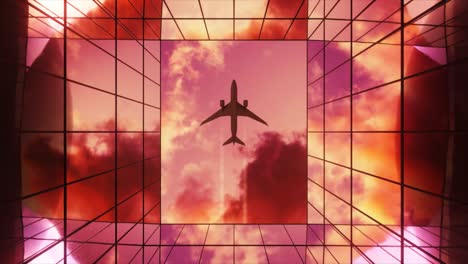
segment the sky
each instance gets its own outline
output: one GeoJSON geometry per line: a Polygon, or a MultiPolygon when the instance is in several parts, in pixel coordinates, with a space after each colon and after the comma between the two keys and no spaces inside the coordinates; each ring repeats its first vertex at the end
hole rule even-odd
{"type": "MultiPolygon", "coordinates": [[[[279,135],[285,143],[297,141],[305,147],[306,115],[306,98],[303,96],[306,90],[306,45],[302,42],[255,42],[251,41],[235,42],[224,41],[216,42],[187,42],[167,41],[162,43],[163,58],[162,91],[162,149],[163,153],[162,198],[163,222],[222,222],[222,216],[227,208],[227,199],[240,199],[247,187],[240,184],[246,167],[252,160],[251,154],[262,141],[262,135],[273,132],[279,135]],[[231,80],[236,80],[238,88],[238,101],[249,100],[248,108],[267,122],[267,126],[244,117],[238,118],[238,137],[246,143],[246,147],[221,145],[231,136],[230,119],[226,117],[215,120],[200,127],[201,122],[220,108],[219,100],[230,101],[231,80]],[[199,188],[207,190],[207,197],[197,197],[192,204],[188,198],[183,206],[185,210],[182,215],[177,213],[181,193],[190,197],[193,183],[198,183],[199,188]],[[199,199],[211,204],[211,210],[205,212],[194,206],[199,199]],[[197,217],[194,212],[188,212],[189,208],[196,210],[196,214],[204,214],[206,217],[197,217]]],[[[302,175],[291,176],[287,173],[281,177],[301,177],[306,183],[305,162],[302,175]]],[[[305,215],[288,221],[305,222],[305,215]]],[[[265,200],[263,206],[270,207],[279,206],[265,200]]],[[[305,207],[306,190],[302,188],[303,198],[302,207],[305,207]]],[[[236,221],[246,222],[248,215],[236,221]]]]}
{"type": "MultiPolygon", "coordinates": [[[[273,219],[286,223],[305,222],[303,211],[306,198],[318,208],[332,222],[349,222],[349,206],[330,195],[324,196],[317,184],[308,184],[309,192],[296,192],[305,186],[306,176],[335,193],[345,200],[349,200],[350,179],[349,170],[327,163],[325,168],[314,158],[306,158],[306,154],[350,166],[350,134],[327,133],[324,153],[321,133],[309,133],[305,150],[305,129],[317,132],[323,131],[322,107],[313,108],[306,113],[304,109],[318,104],[323,100],[320,81],[306,89],[305,83],[313,81],[349,56],[349,43],[331,43],[326,51],[327,58],[325,68],[320,60],[312,60],[307,74],[305,68],[307,49],[309,57],[324,43],[315,41],[305,42],[229,42],[163,41],[161,45],[163,74],[159,76],[159,66],[145,67],[153,80],[162,80],[161,99],[158,87],[149,80],[145,82],[145,101],[154,106],[162,105],[162,161],[161,188],[156,184],[146,187],[145,204],[156,206],[160,190],[162,195],[162,217],[158,207],[145,220],[149,222],[266,222],[273,219]],[[239,100],[248,99],[250,109],[269,123],[268,127],[244,118],[239,121],[238,137],[246,143],[246,147],[220,146],[231,135],[227,118],[217,120],[200,127],[200,122],[218,109],[220,99],[229,100],[231,79],[237,79],[239,100]],[[271,209],[272,203],[279,207],[281,199],[288,201],[280,209],[286,217],[271,209]],[[289,174],[288,182],[282,181],[289,174]]],[[[399,182],[400,176],[400,84],[396,83],[353,96],[353,129],[375,133],[353,133],[353,168],[399,182]]],[[[69,84],[68,130],[113,130],[115,121],[113,96],[105,93],[115,91],[113,60],[106,52],[114,53],[113,41],[96,41],[103,51],[82,40],[68,40],[68,77],[103,90],[95,91],[78,84],[69,84]]],[[[23,193],[28,194],[63,182],[63,139],[62,135],[36,134],[23,137],[23,193]]],[[[440,130],[446,127],[446,107],[442,102],[445,73],[441,70],[405,81],[405,128],[420,130],[440,130]]],[[[444,153],[447,140],[445,135],[405,135],[405,182],[435,193],[440,193],[445,170],[445,156],[433,153],[444,153]]],[[[136,42],[119,40],[119,54],[129,65],[119,65],[118,93],[129,99],[119,99],[117,125],[120,131],[142,131],[142,108],[131,100],[143,100],[142,80],[135,77],[142,68],[140,61],[142,52],[136,42]]],[[[25,99],[25,119],[23,129],[62,129],[63,82],[28,72],[30,80],[25,99]]],[[[73,180],[113,168],[115,154],[113,133],[70,134],[68,154],[69,160],[67,178],[73,180]]],[[[360,173],[353,175],[353,203],[381,223],[398,225],[400,220],[400,188],[360,173]]],[[[377,45],[354,59],[352,91],[360,91],[400,78],[399,46],[377,45]]],[[[77,219],[92,219],[114,204],[113,173],[70,187],[69,198],[76,202],[70,204],[68,216],[77,219]]],[[[440,201],[407,189],[405,193],[404,214],[406,225],[438,225],[440,201]]],[[[63,48],[58,40],[39,39],[30,42],[27,61],[33,68],[59,74],[63,69],[63,48]]],[[[405,73],[409,74],[432,68],[445,63],[443,49],[405,46],[405,73]]],[[[28,208],[25,215],[61,216],[63,209],[62,191],[56,190],[24,201],[28,208]]],[[[350,101],[346,98],[325,105],[325,129],[336,132],[350,129],[350,101]]],[[[159,160],[153,159],[144,166],[135,165],[119,172],[120,183],[128,187],[119,190],[119,202],[139,188],[142,170],[152,171],[155,178],[159,177],[159,160]]],[[[118,138],[118,165],[128,164],[141,158],[142,136],[137,133],[128,133],[118,138]]],[[[349,94],[349,65],[345,65],[326,78],[325,100],[332,100],[349,94]]],[[[133,209],[141,206],[143,197],[136,195],[120,207],[119,221],[136,221],[141,212],[133,209]]],[[[159,110],[145,107],[145,131],[159,132],[159,110]]],[[[375,18],[386,14],[393,8],[378,1],[378,8],[364,14],[362,18],[375,18]]],[[[258,36],[258,23],[243,23],[241,37],[258,36]]],[[[284,25],[274,24],[265,27],[266,37],[282,36],[284,25]]],[[[272,1],[272,17],[295,8],[281,5],[283,1],[272,1]]],[[[158,149],[159,137],[157,133],[145,139],[147,149],[158,149]]],[[[323,219],[309,207],[308,224],[323,224],[323,219]]],[[[387,234],[370,230],[376,240],[386,244],[393,241],[387,234]]],[[[245,261],[254,261],[261,258],[258,250],[243,251],[245,261]]],[[[409,18],[424,10],[423,4],[410,6],[406,11],[409,18]]],[[[377,247],[368,249],[368,254],[384,260],[388,258],[377,247]]],[[[219,37],[228,36],[231,25],[217,26],[219,37]]],[[[165,38],[177,38],[177,31],[163,26],[165,38]]],[[[196,37],[203,33],[204,28],[191,27],[187,36],[196,37]]],[[[369,223],[367,217],[355,212],[353,223],[369,223]]],[[[263,4],[250,7],[252,14],[262,15],[263,4]]],[[[370,33],[369,38],[373,39],[383,34],[382,27],[370,33]]],[[[159,42],[148,43],[155,55],[159,53],[159,42]]],[[[219,252],[212,257],[218,260],[230,257],[228,253],[219,252]]],[[[408,28],[407,38],[419,34],[418,28],[408,28]]],[[[367,44],[354,43],[354,54],[365,48],[367,44]]],[[[355,32],[365,32],[368,25],[357,23],[355,32]]],[[[114,215],[110,212],[97,220],[112,221],[114,215]]],[[[330,243],[340,238],[327,229],[330,243]]],[[[251,239],[251,230],[242,230],[251,239]]],[[[196,239],[188,233],[186,240],[196,239]]],[[[177,7],[171,6],[173,12],[178,12],[177,7]]]]}

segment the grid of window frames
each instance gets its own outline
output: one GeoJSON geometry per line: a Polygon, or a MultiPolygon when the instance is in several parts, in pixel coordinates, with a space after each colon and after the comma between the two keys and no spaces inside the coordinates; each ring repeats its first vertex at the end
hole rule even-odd
{"type": "Polygon", "coordinates": [[[454,75],[466,69],[466,20],[462,19],[468,10],[462,0],[439,1],[329,0],[260,1],[146,0],[86,0],[50,1],[28,0],[28,39],[21,107],[21,141],[23,224],[26,263],[47,259],[59,263],[91,262],[148,263],[285,263],[377,263],[381,261],[417,263],[456,263],[467,254],[466,241],[463,237],[468,231],[463,213],[468,210],[466,196],[451,193],[460,169],[459,160],[466,148],[466,123],[458,122],[459,88],[454,75]],[[307,80],[308,168],[308,225],[229,225],[217,224],[195,225],[160,225],[161,170],[160,165],[160,86],[160,40],[252,40],[307,41],[307,80]],[[246,24],[254,25],[247,33],[242,30],[246,24]]]}

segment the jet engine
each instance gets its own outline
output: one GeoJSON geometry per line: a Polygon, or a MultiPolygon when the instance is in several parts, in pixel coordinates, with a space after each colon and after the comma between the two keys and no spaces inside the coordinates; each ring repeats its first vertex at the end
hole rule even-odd
{"type": "Polygon", "coordinates": [[[243,100],[243,105],[244,107],[248,107],[248,100],[243,100]]]}
{"type": "Polygon", "coordinates": [[[225,101],[224,100],[220,100],[220,107],[224,108],[225,106],[225,101]]]}

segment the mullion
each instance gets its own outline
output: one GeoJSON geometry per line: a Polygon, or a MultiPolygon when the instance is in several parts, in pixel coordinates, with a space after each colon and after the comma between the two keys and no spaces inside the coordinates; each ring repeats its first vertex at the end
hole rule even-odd
{"type": "Polygon", "coordinates": [[[159,253],[159,256],[161,256],[161,246],[159,246],[161,245],[157,246],[155,251],[149,260],[148,263],[153,263],[151,262],[154,257],[156,254],[157,253],[159,253]]]}
{"type": "MultiPolygon", "coordinates": [[[[326,25],[325,21],[326,17],[326,1],[324,0],[323,3],[323,19],[320,23],[323,25],[322,32],[322,48],[323,46],[322,59],[323,74],[322,81],[322,102],[325,103],[325,92],[326,88],[325,75],[326,49],[326,45],[325,41],[326,37],[326,25]]],[[[326,191],[322,190],[322,214],[321,214],[323,222],[322,235],[323,235],[324,243],[325,244],[326,238],[326,232],[325,228],[326,220],[326,207],[325,203],[326,199],[325,192],[326,191]]],[[[325,175],[326,175],[325,166],[325,145],[326,139],[325,132],[322,136],[322,159],[323,157],[322,166],[323,166],[322,171],[322,181],[325,187],[326,178],[325,175]]],[[[322,127],[325,128],[325,104],[323,104],[322,109],[323,110],[322,115],[322,127]]],[[[325,245],[322,247],[322,263],[326,262],[325,261],[325,245]]],[[[307,202],[312,205],[310,201],[307,202]]],[[[321,26],[319,25],[316,30],[321,26]]],[[[317,211],[319,210],[314,207],[317,211]]]]}
{"type": "Polygon", "coordinates": [[[68,33],[67,20],[68,8],[67,10],[68,5],[67,0],[64,0],[63,3],[64,4],[63,9],[64,14],[63,17],[63,58],[63,87],[64,91],[63,102],[64,111],[63,120],[63,153],[64,151],[63,160],[63,201],[63,217],[64,221],[63,232],[63,252],[64,264],[67,264],[67,244],[68,222],[67,220],[68,216],[68,192],[67,180],[68,168],[68,139],[66,130],[68,125],[68,120],[66,112],[68,108],[67,105],[68,87],[66,79],[67,79],[68,73],[67,61],[68,57],[68,46],[67,48],[68,40],[67,41],[68,33]]]}
{"type": "Polygon", "coordinates": [[[267,260],[267,263],[269,264],[270,262],[266,248],[265,242],[263,236],[260,225],[257,225],[259,230],[260,235],[262,242],[264,250],[265,255],[267,260]]]}
{"type": "MultiPolygon", "coordinates": [[[[157,226],[153,232],[152,230],[152,232],[148,237],[144,243],[144,245],[147,245],[149,240],[150,240],[157,231],[159,231],[159,229],[161,226],[161,224],[157,224],[157,225],[157,226]]],[[[149,224],[150,225],[156,225],[156,224],[149,224]]],[[[150,211],[152,211],[151,209],[150,211]]]]}
{"type": "Polygon", "coordinates": [[[177,237],[174,241],[173,244],[169,245],[167,245],[171,247],[168,254],[167,254],[166,258],[163,263],[165,264],[169,258],[174,248],[174,245],[175,247],[180,236],[184,229],[185,225],[181,225],[183,226],[181,227],[177,237]]]}
{"type": "MultiPolygon", "coordinates": [[[[133,263],[133,262],[136,258],[139,253],[144,249],[144,246],[140,245],[138,250],[135,254],[129,261],[128,263],[130,264],[133,263]]],[[[142,254],[142,257],[144,257],[144,254],[142,254]]]]}
{"type": "Polygon", "coordinates": [[[208,236],[210,225],[208,225],[204,240],[202,247],[202,249],[200,253],[199,262],[197,263],[201,263],[202,258],[204,250],[206,243],[207,238],[208,236]]]}
{"type": "MultiPolygon", "coordinates": [[[[405,80],[419,76],[448,67],[454,64],[465,63],[463,62],[468,61],[468,57],[463,58],[449,63],[441,65],[422,71],[403,77],[402,79],[405,80]]],[[[385,86],[401,82],[401,79],[396,79],[383,84],[380,84],[376,86],[368,88],[355,92],[353,94],[340,97],[326,102],[323,104],[328,104],[336,101],[356,95],[360,94],[385,86]]],[[[323,76],[312,82],[309,86],[313,84],[315,82],[322,80],[323,76]]],[[[310,109],[321,106],[321,104],[317,105],[316,105],[309,108],[310,109]]],[[[327,73],[328,75],[331,71],[327,73]]]]}
{"type": "MultiPolygon", "coordinates": [[[[142,140],[142,150],[141,157],[143,162],[141,170],[142,186],[143,187],[142,192],[142,221],[141,219],[142,225],[141,241],[142,245],[141,248],[142,254],[141,258],[142,264],[144,261],[145,253],[145,249],[144,245],[145,241],[144,237],[145,231],[145,172],[145,137],[143,133],[142,140]]],[[[143,0],[143,5],[142,24],[142,42],[143,46],[142,53],[142,101],[143,102],[142,106],[142,130],[145,131],[145,76],[145,47],[146,49],[145,42],[145,22],[144,17],[146,5],[146,0],[143,0]]],[[[136,9],[133,5],[133,3],[130,4],[136,9]]],[[[151,52],[149,56],[152,56],[151,52]]],[[[151,210],[147,213],[149,214],[151,210]]],[[[138,253],[134,256],[136,257],[138,253]]],[[[133,260],[129,261],[132,262],[133,260]]]]}
{"type": "MultiPolygon", "coordinates": [[[[339,244],[310,244],[310,247],[320,247],[324,246],[337,247],[350,247],[349,245],[339,244]]],[[[463,248],[467,248],[460,246],[461,247],[440,246],[442,247],[436,246],[420,246],[421,248],[426,249],[444,249],[463,248]]],[[[373,244],[361,244],[355,247],[372,247],[399,248],[399,245],[394,245],[376,246],[373,244]]],[[[115,244],[108,242],[88,241],[87,244],[92,244],[113,246],[115,244]]],[[[204,246],[201,244],[178,244],[176,245],[171,245],[175,247],[175,248],[180,247],[184,247],[193,246],[197,247],[204,246]]],[[[126,246],[134,246],[132,247],[142,246],[141,244],[129,243],[119,243],[119,245],[126,246]]],[[[262,246],[257,244],[243,244],[237,246],[244,247],[257,247],[262,246]]],[[[290,244],[271,244],[272,247],[290,247],[290,244]]],[[[210,244],[209,247],[230,247],[225,244],[210,244]]],[[[31,240],[42,241],[53,241],[53,239],[39,238],[31,238],[31,240]]],[[[145,246],[150,247],[156,247],[160,244],[145,244],[145,246]]],[[[77,243],[84,243],[81,241],[72,239],[68,242],[77,243]]],[[[307,246],[301,244],[297,244],[297,246],[307,246]]],[[[416,248],[413,246],[408,246],[408,248],[416,248]]],[[[327,226],[332,226],[332,224],[327,224],[327,226]]],[[[393,237],[395,235],[390,235],[393,237]]]]}
{"type": "MultiPolygon", "coordinates": [[[[350,166],[349,172],[350,174],[350,183],[349,187],[350,191],[350,204],[352,205],[354,204],[353,195],[353,163],[353,133],[350,133],[354,130],[353,123],[353,99],[354,98],[350,97],[350,111],[349,115],[350,119],[350,125],[349,129],[350,135],[350,160],[349,158],[350,166]]],[[[350,56],[352,56],[353,52],[353,0],[350,0],[350,16],[351,20],[350,27],[350,56]]],[[[350,80],[349,95],[353,94],[353,84],[354,80],[353,71],[353,60],[350,60],[350,80]]],[[[354,225],[353,216],[353,211],[351,208],[350,213],[350,240],[354,243],[353,229],[354,225]]],[[[350,260],[354,259],[353,258],[353,248],[351,245],[350,252],[350,260]]],[[[324,133],[327,128],[323,127],[324,133]]],[[[325,72],[325,66],[324,69],[325,72]]]]}
{"type": "MultiPolygon", "coordinates": [[[[72,256],[71,255],[72,253],[78,250],[84,246],[86,244],[92,244],[93,242],[89,241],[94,238],[110,226],[112,225],[112,223],[108,223],[108,225],[107,225],[97,232],[90,237],[85,241],[82,242],[73,240],[72,239],[68,239],[69,242],[76,243],[80,243],[80,245],[76,248],[75,248],[68,253],[66,257],[72,256]]],[[[59,260],[58,264],[60,262],[59,260]]],[[[110,245],[112,244],[107,244],[110,245]]]]}
{"type": "MultiPolygon", "coordinates": [[[[175,17],[173,15],[166,1],[164,0],[162,0],[162,1],[166,7],[176,26],[184,41],[185,39],[186,41],[186,39],[177,22],[175,17]]],[[[162,26],[161,27],[162,29],[162,26]]]]}
{"type": "MultiPolygon", "coordinates": [[[[325,3],[326,0],[323,0],[324,2],[323,18],[319,18],[321,21],[313,32],[309,35],[308,39],[312,38],[311,37],[322,24],[324,25],[324,32],[325,30],[325,23],[327,19],[329,20],[333,20],[329,18],[328,17],[328,16],[334,8],[335,6],[326,14],[325,13],[325,8],[326,10],[325,3]]],[[[376,0],[373,0],[357,14],[356,17],[360,15],[372,5],[376,0]]],[[[344,28],[345,28],[351,24],[351,21],[353,21],[353,17],[351,16],[350,20],[346,19],[340,19],[338,20],[350,21],[350,23],[349,24],[344,26],[344,28]]],[[[323,50],[325,50],[325,49],[329,44],[324,45],[323,50]]],[[[325,43],[325,34],[323,34],[323,40],[325,43]]],[[[340,33],[336,34],[339,35],[339,34],[340,33]]],[[[336,2],[335,5],[337,4],[336,2]]]]}
{"type": "MultiPolygon", "coordinates": [[[[116,212],[119,205],[121,205],[129,200],[142,191],[138,189],[138,191],[134,193],[120,202],[116,204],[99,215],[95,217],[70,233],[70,234],[65,233],[64,237],[52,243],[43,249],[37,252],[31,256],[26,260],[25,259],[25,263],[29,263],[55,246],[60,243],[68,240],[68,238],[80,231],[84,228],[92,223],[97,222],[95,221],[113,210],[116,212]]],[[[117,243],[125,236],[122,236],[122,238],[115,241],[116,249],[115,253],[117,256],[117,243]]],[[[117,221],[115,224],[115,237],[117,237],[117,221]]],[[[156,183],[158,181],[154,181],[152,184],[156,183]]],[[[65,246],[63,250],[67,250],[65,246]]],[[[66,251],[65,252],[64,256],[66,256],[66,251]]],[[[117,195],[117,192],[115,192],[115,195],[117,195]]],[[[159,203],[155,205],[156,207],[159,203]]],[[[66,226],[66,221],[65,224],[66,226]]]]}
{"type": "Polygon", "coordinates": [[[288,28],[283,38],[283,39],[287,39],[286,38],[292,26],[296,20],[297,17],[299,13],[305,2],[305,0],[302,0],[302,1],[296,13],[289,26],[288,27],[288,28]]]}
{"type": "Polygon", "coordinates": [[[203,10],[201,3],[201,2],[202,1],[198,0],[198,2],[202,16],[202,17],[204,24],[208,39],[209,41],[210,39],[210,37],[206,22],[206,21],[203,10]]]}
{"type": "MultiPolygon", "coordinates": [[[[310,249],[310,246],[307,245],[306,248],[306,253],[307,255],[307,251],[308,251],[314,260],[316,264],[320,264],[319,263],[315,257],[314,254],[313,255],[310,249]]],[[[306,258],[307,260],[307,256],[306,254],[306,258]]]]}
{"type": "MultiPolygon", "coordinates": [[[[30,236],[23,236],[23,238],[27,240],[32,239],[41,234],[63,223],[64,222],[63,219],[57,219],[57,223],[54,223],[48,227],[39,231],[30,236]]],[[[39,220],[44,220],[48,218],[43,218],[39,220]]],[[[50,240],[56,240],[54,239],[47,239],[50,240]]]]}
{"type": "MultiPolygon", "coordinates": [[[[344,246],[351,246],[351,248],[356,248],[357,251],[364,256],[366,256],[361,250],[356,247],[353,242],[342,233],[336,226],[336,224],[334,224],[330,221],[328,219],[325,215],[325,209],[323,214],[321,214],[315,206],[309,201],[308,203],[324,218],[323,230],[325,231],[325,226],[331,226],[339,235],[350,243],[350,245],[341,245],[344,246]],[[330,224],[326,224],[327,221],[330,224]]],[[[325,188],[320,186],[317,182],[310,180],[317,185],[322,189],[327,192],[338,198],[336,195],[329,191],[325,188]]],[[[324,231],[324,235],[323,250],[325,250],[325,247],[329,245],[325,243],[325,237],[326,233],[324,231]]],[[[353,207],[349,203],[345,202],[347,205],[353,207]]],[[[325,254],[325,252],[324,251],[323,254],[323,258],[325,254]]],[[[338,199],[342,200],[341,198],[338,199]]],[[[373,263],[372,260],[371,263],[373,263]]]]}
{"type": "MultiPolygon", "coordinates": [[[[396,10],[395,11],[382,20],[378,21],[378,24],[377,24],[372,27],[358,38],[356,41],[359,41],[365,36],[373,30],[385,22],[385,23],[389,23],[389,22],[385,20],[387,20],[399,12],[402,12],[403,8],[402,10],[401,8],[396,10]]],[[[406,6],[415,0],[410,0],[404,5],[406,6]]],[[[398,22],[394,22],[391,24],[401,24],[398,22]]],[[[362,12],[358,15],[360,15],[364,12],[362,12]]],[[[353,38],[352,34],[351,37],[352,38],[353,38]]]]}
{"type": "MultiPolygon", "coordinates": [[[[49,38],[47,35],[33,28],[29,25],[28,24],[28,29],[29,29],[37,33],[38,34],[42,35],[42,37],[36,37],[39,38],[49,38]]],[[[30,37],[28,38],[32,38],[34,37],[30,37]]]]}
{"type": "MultiPolygon", "coordinates": [[[[102,26],[95,22],[96,21],[92,19],[87,17],[86,14],[85,14],[80,10],[72,4],[70,3],[66,3],[69,5],[79,12],[79,13],[83,15],[83,17],[88,19],[92,21],[93,23],[94,24],[100,28],[111,37],[113,37],[111,33],[104,29],[102,26]]],[[[70,23],[68,23],[68,25],[73,25],[70,23]]]]}
{"type": "MultiPolygon", "coordinates": [[[[286,225],[282,224],[284,225],[282,225],[288,236],[291,241],[291,242],[295,249],[299,257],[303,262],[304,264],[305,262],[305,258],[303,261],[301,256],[298,249],[297,250],[297,246],[294,242],[289,232],[286,227],[286,225]]],[[[305,255],[304,257],[306,257],[305,255]]],[[[307,244],[307,241],[306,242],[307,244]]]]}
{"type": "MultiPolygon", "coordinates": [[[[336,264],[340,264],[340,262],[336,258],[329,248],[328,244],[327,246],[326,244],[324,247],[332,257],[335,261],[336,264]]],[[[373,262],[370,263],[374,264],[373,262]]]]}
{"type": "Polygon", "coordinates": [[[311,11],[308,16],[308,19],[312,19],[310,18],[312,15],[312,14],[316,9],[320,3],[321,0],[317,0],[317,4],[315,5],[311,11]]]}
{"type": "MultiPolygon", "coordinates": [[[[365,212],[358,208],[350,204],[346,201],[331,191],[326,188],[321,186],[313,180],[309,179],[312,182],[317,185],[322,189],[336,198],[340,200],[351,207],[352,208],[362,214],[388,231],[392,234],[400,238],[403,242],[405,242],[411,245],[409,246],[404,246],[407,247],[413,247],[417,248],[423,252],[428,256],[437,261],[438,261],[437,257],[436,257],[430,253],[420,246],[417,245],[411,241],[405,238],[404,239],[404,235],[401,235],[392,229],[388,227],[388,225],[382,223],[365,212]]],[[[400,246],[396,246],[400,248],[402,247],[400,246]]],[[[310,202],[308,203],[313,206],[310,202]]],[[[355,248],[355,245],[351,245],[354,246],[355,248]]]]}
{"type": "MultiPolygon", "coordinates": [[[[65,28],[78,36],[85,41],[86,41],[108,55],[114,58],[119,62],[123,64],[142,76],[142,73],[133,67],[116,56],[114,56],[109,52],[103,48],[98,45],[97,45],[89,39],[85,38],[82,34],[72,29],[67,26],[65,27],[63,23],[58,22],[56,19],[50,18],[60,25],[63,25],[65,30],[65,28]]],[[[32,7],[40,12],[44,12],[41,10],[37,7],[31,4],[28,4],[32,7]]],[[[117,24],[119,24],[117,21],[115,26],[117,29],[117,24]]],[[[116,36],[115,40],[116,42],[118,38],[116,36]]],[[[148,79],[150,80],[154,82],[154,81],[149,78],[148,79]]],[[[115,51],[116,53],[117,55],[117,51],[115,51]]]]}
{"type": "MultiPolygon", "coordinates": [[[[285,38],[289,31],[289,30],[294,22],[295,19],[296,19],[296,17],[293,19],[293,22],[291,23],[285,36],[285,38]]],[[[209,39],[208,31],[206,27],[206,22],[204,18],[205,28],[206,28],[207,34],[209,39]]],[[[401,81],[405,79],[403,75],[402,78],[396,81],[401,81]]],[[[401,131],[404,131],[404,133],[407,133],[408,131],[404,131],[404,129],[403,128],[401,128],[401,131]]],[[[176,24],[177,26],[177,22],[175,21],[176,19],[174,17],[172,18],[176,24]]],[[[351,24],[355,20],[353,18],[351,19],[351,24]]],[[[265,10],[265,14],[266,14],[268,8],[268,6],[267,6],[267,9],[265,10]]],[[[351,101],[352,101],[352,94],[350,96],[347,96],[347,97],[351,97],[351,101]]],[[[343,133],[347,131],[336,131],[336,132],[343,132],[343,133]]],[[[403,48],[404,44],[402,43],[400,44],[403,48]]],[[[351,168],[349,169],[354,170],[352,169],[352,163],[351,163],[351,166],[350,166],[351,168]]],[[[352,111],[351,111],[351,120],[352,120],[352,111]]],[[[404,24],[401,28],[404,28],[405,26],[404,24]]],[[[259,39],[261,34],[261,31],[260,31],[259,39]]],[[[363,131],[363,132],[370,132],[370,131],[363,131]]],[[[164,4],[166,4],[166,6],[167,6],[167,3],[164,2],[164,4]]],[[[404,236],[404,234],[402,233],[401,236],[404,236]]],[[[143,113],[144,113],[144,107],[143,107],[143,113]]],[[[82,131],[84,133],[88,131],[82,131]]],[[[173,247],[178,245],[172,245],[173,247]]],[[[115,93],[116,97],[119,96],[117,95],[115,93]]],[[[324,102],[323,105],[327,104],[324,102]]],[[[397,131],[393,131],[393,132],[398,132],[398,130],[397,131]]],[[[183,229],[183,227],[182,227],[182,230],[180,232],[182,232],[183,229]]],[[[234,22],[236,18],[234,17],[234,22]]],[[[265,18],[264,18],[263,22],[265,21],[265,18]]],[[[351,43],[353,43],[353,41],[351,40],[351,43]]],[[[183,36],[182,32],[180,32],[182,35],[183,36]]],[[[335,3],[335,7],[337,3],[335,3]]],[[[143,23],[145,23],[143,19],[143,23]]],[[[262,27],[263,27],[263,23],[262,23],[262,27]]],[[[325,28],[324,28],[324,32],[325,32],[325,28]]],[[[447,34],[445,34],[447,38],[447,34]]],[[[351,59],[351,63],[352,63],[352,59],[351,59]]],[[[115,132],[115,131],[111,131],[111,132],[115,132]]],[[[352,159],[352,155],[351,155],[351,159],[352,159]]],[[[352,247],[351,247],[351,251],[352,251],[352,247]]],[[[201,259],[201,255],[200,255],[200,259],[201,259]]],[[[144,101],[144,98],[143,98],[143,101],[144,101]]],[[[116,123],[117,123],[117,120],[116,120],[116,123]]],[[[144,123],[144,120],[143,120],[143,123],[144,123]]],[[[80,133],[81,131],[78,131],[80,133]]],[[[207,231],[207,234],[208,234],[208,231],[207,231]]],[[[206,240],[206,237],[205,237],[205,240],[206,240]]],[[[157,249],[160,250],[160,248],[157,249]]],[[[172,251],[172,248],[171,248],[171,251],[172,251]]],[[[330,250],[327,248],[327,250],[330,250]]],[[[169,7],[167,7],[169,9],[169,7]]],[[[144,13],[145,11],[143,11],[144,13]]],[[[117,20],[116,18],[115,20],[117,20]]],[[[145,52],[143,51],[143,53],[145,52]]],[[[403,94],[401,96],[403,96],[403,94]]],[[[353,108],[351,107],[351,109],[353,108]]],[[[66,130],[66,128],[64,130],[66,130]]],[[[418,132],[417,130],[416,132],[418,132]]],[[[404,187],[406,187],[403,185],[404,187]]],[[[403,224],[401,226],[403,226],[403,224]]],[[[306,243],[308,242],[306,241],[306,243]]],[[[406,247],[406,245],[404,245],[406,247]]],[[[403,246],[401,248],[403,248],[403,246]]],[[[137,252],[137,254],[139,253],[137,252]]],[[[402,258],[402,260],[404,259],[402,258]]],[[[172,16],[172,13],[171,16],[172,16]]],[[[325,40],[322,40],[325,41],[325,40]]],[[[325,97],[324,100],[325,100],[325,97]]],[[[157,108],[160,109],[160,108],[157,108]]],[[[403,206],[403,205],[400,205],[403,206]]],[[[170,12],[170,10],[169,11],[170,12]]],[[[204,12],[202,11],[202,12],[204,12]]],[[[297,14],[296,15],[297,16],[297,14]]],[[[180,30],[180,28],[179,29],[180,30]]],[[[144,54],[143,55],[144,56],[144,54]]],[[[140,131],[140,132],[142,132],[140,131]]],[[[444,198],[445,199],[445,197],[444,198]]],[[[180,233],[179,234],[180,235],[180,233]]],[[[403,242],[402,243],[403,244],[403,242]]],[[[170,257],[168,256],[168,257],[170,257]]],[[[267,257],[269,257],[267,256],[267,257]]],[[[167,261],[167,259],[166,260],[167,261]]]]}
{"type": "Polygon", "coordinates": [[[264,14],[262,21],[262,22],[259,33],[258,40],[262,39],[261,38],[261,36],[262,32],[266,17],[270,2],[270,0],[268,0],[267,3],[264,14]]]}
{"type": "MultiPolygon", "coordinates": [[[[468,202],[464,201],[455,200],[449,197],[444,196],[439,194],[424,190],[414,186],[405,184],[404,187],[416,191],[429,195],[445,200],[461,204],[461,205],[466,206],[468,205],[468,202]]],[[[360,170],[353,168],[352,169],[353,171],[368,176],[385,181],[386,182],[391,183],[396,185],[400,185],[400,183],[396,181],[392,180],[373,174],[360,170]]],[[[347,169],[351,169],[351,167],[331,161],[317,157],[312,155],[307,155],[310,157],[321,161],[325,161],[327,163],[347,169]]],[[[397,134],[398,132],[394,133],[392,134],[397,134]]],[[[313,181],[313,180],[309,178],[309,180],[313,181]]]]}
{"type": "MultiPolygon", "coordinates": [[[[344,65],[349,61],[354,59],[358,56],[364,53],[373,47],[378,44],[382,44],[381,42],[390,37],[394,34],[402,30],[401,35],[404,35],[403,32],[405,28],[409,25],[410,25],[425,15],[430,12],[425,11],[419,15],[409,21],[405,23],[402,23],[400,27],[392,31],[367,47],[362,50],[356,54],[355,55],[351,54],[351,58],[342,63],[338,65],[334,68],[327,72],[327,74],[334,71],[335,70],[344,65]]],[[[437,3],[439,4],[434,5],[431,9],[436,8],[440,5],[441,2],[437,3]]],[[[325,40],[325,33],[323,36],[324,42],[325,40]]],[[[323,49],[324,54],[325,52],[325,45],[323,49]]],[[[323,23],[324,25],[324,32],[325,30],[325,23],[323,23]]],[[[404,44],[404,41],[400,42],[404,44]]],[[[441,0],[442,2],[445,0],[441,0]]]]}
{"type": "MultiPolygon", "coordinates": [[[[368,239],[374,243],[376,244],[371,246],[374,247],[378,247],[380,248],[389,255],[397,261],[399,260],[392,254],[385,249],[385,247],[381,246],[378,242],[373,239],[361,230],[357,227],[359,226],[352,226],[352,228],[354,228],[360,232],[362,234],[368,239]]],[[[358,245],[361,247],[362,247],[362,245],[358,245]]]]}

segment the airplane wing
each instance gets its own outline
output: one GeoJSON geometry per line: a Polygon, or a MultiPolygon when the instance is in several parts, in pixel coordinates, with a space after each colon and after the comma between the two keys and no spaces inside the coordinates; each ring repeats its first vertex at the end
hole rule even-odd
{"type": "Polygon", "coordinates": [[[223,116],[230,116],[232,112],[232,110],[231,103],[226,104],[224,107],[220,109],[216,112],[201,123],[200,126],[217,118],[223,116]]]}
{"type": "Polygon", "coordinates": [[[249,110],[245,107],[239,103],[238,102],[237,110],[237,114],[240,116],[244,116],[249,117],[255,120],[268,126],[268,124],[262,119],[249,110]]]}

